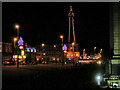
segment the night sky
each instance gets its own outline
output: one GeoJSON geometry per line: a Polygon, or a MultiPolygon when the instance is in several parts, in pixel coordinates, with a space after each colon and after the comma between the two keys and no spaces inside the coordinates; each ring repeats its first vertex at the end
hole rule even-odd
{"type": "Polygon", "coordinates": [[[2,8],[2,30],[2,36],[3,42],[13,42],[13,37],[17,36],[17,32],[15,28],[14,30],[14,24],[19,22],[20,26],[20,36],[22,36],[24,41],[25,42],[32,46],[39,45],[42,43],[49,44],[59,44],[61,43],[61,39],[59,37],[61,34],[64,35],[64,43],[67,43],[68,39],[69,24],[68,19],[68,14],[70,5],[72,5],[74,14],[75,14],[74,20],[75,22],[75,29],[76,41],[79,45],[80,49],[86,48],[86,50],[91,50],[95,45],[98,49],[103,48],[106,53],[109,47],[109,3],[107,2],[102,3],[96,2],[98,3],[88,2],[74,2],[76,3],[70,2],[72,3],[66,2],[63,3],[57,2],[58,3],[48,2],[24,3],[14,3],[10,2],[12,3],[2,3],[3,7],[2,8]]]}

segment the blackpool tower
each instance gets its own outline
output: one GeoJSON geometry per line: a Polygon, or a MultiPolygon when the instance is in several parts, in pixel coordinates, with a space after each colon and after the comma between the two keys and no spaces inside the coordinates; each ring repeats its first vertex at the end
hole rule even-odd
{"type": "Polygon", "coordinates": [[[72,47],[72,43],[74,43],[74,46],[75,48],[74,49],[75,49],[75,51],[78,51],[78,44],[76,43],[76,39],[75,39],[75,28],[74,28],[74,13],[73,12],[72,6],[70,6],[70,10],[68,14],[68,18],[69,18],[69,35],[68,35],[68,46],[69,48],[68,48],[68,51],[70,52],[72,47]],[[73,32],[71,33],[71,31],[73,32]],[[73,35],[72,35],[73,34],[73,35]]]}
{"type": "Polygon", "coordinates": [[[68,14],[69,20],[69,32],[68,41],[70,44],[70,31],[72,28],[73,32],[73,40],[74,38],[73,42],[75,43],[76,42],[75,37],[74,22],[74,15],[73,11],[72,6],[70,6],[70,10],[68,14]],[[71,29],[71,25],[72,23],[72,27],[71,29]]]}

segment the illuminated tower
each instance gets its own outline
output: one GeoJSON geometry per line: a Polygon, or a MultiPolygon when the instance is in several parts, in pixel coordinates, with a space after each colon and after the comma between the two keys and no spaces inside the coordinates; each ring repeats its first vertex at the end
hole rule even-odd
{"type": "Polygon", "coordinates": [[[111,58],[109,66],[109,74],[116,75],[116,74],[120,74],[118,69],[120,69],[120,3],[116,2],[112,3],[111,4],[110,13],[111,11],[110,16],[110,44],[111,54],[111,58]]]}
{"type": "Polygon", "coordinates": [[[69,20],[69,32],[68,41],[70,44],[70,36],[71,24],[72,24],[73,35],[74,41],[73,40],[74,44],[76,42],[75,37],[74,22],[74,14],[72,8],[72,6],[70,6],[70,10],[68,14],[69,20]]]}
{"type": "Polygon", "coordinates": [[[74,23],[74,15],[73,11],[72,6],[70,6],[70,10],[68,14],[69,22],[69,29],[68,42],[69,43],[68,46],[69,46],[68,50],[71,51],[72,45],[73,41],[74,42],[75,51],[78,51],[78,44],[76,42],[75,36],[74,23]],[[71,29],[73,32],[73,40],[72,42],[71,39],[71,29]]]}

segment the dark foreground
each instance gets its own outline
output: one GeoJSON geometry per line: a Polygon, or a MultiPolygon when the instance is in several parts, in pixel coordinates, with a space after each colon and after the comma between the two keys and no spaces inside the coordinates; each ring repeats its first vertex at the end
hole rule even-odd
{"type": "Polygon", "coordinates": [[[13,66],[9,67],[5,66],[2,67],[2,72],[3,76],[2,79],[2,83],[3,89],[1,90],[7,90],[11,89],[12,90],[16,90],[20,89],[20,90],[24,89],[29,90],[36,90],[42,88],[76,88],[100,88],[97,86],[96,75],[99,74],[104,75],[105,71],[105,66],[103,65],[92,64],[86,65],[80,65],[77,67],[76,67],[72,65],[66,65],[62,67],[62,65],[50,64],[46,65],[43,65],[23,66],[18,69],[17,68],[13,66]]]}

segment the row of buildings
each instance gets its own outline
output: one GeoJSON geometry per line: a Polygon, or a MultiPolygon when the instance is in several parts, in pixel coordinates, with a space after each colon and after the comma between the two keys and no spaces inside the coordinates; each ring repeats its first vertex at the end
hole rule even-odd
{"type": "MultiPolygon", "coordinates": [[[[44,45],[36,45],[36,47],[31,47],[27,45],[27,43],[21,47],[22,46],[17,46],[18,45],[14,46],[12,43],[8,43],[0,42],[0,52],[2,52],[2,61],[9,60],[17,61],[17,57],[18,57],[20,62],[30,63],[37,62],[45,61],[56,62],[62,62],[63,58],[65,60],[67,60],[67,55],[66,53],[67,51],[68,50],[63,50],[63,47],[60,45],[48,45],[42,44],[44,45]],[[18,47],[20,48],[18,49],[17,47],[18,47]],[[66,51],[65,53],[64,51],[65,51],[66,51]]],[[[75,49],[76,51],[76,48],[75,49]]]]}

